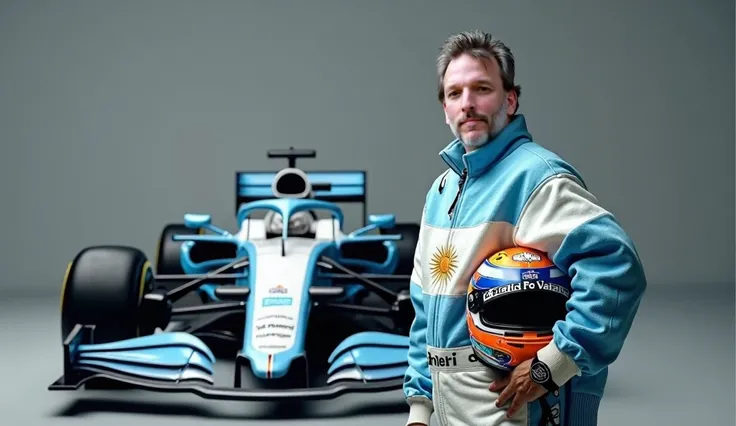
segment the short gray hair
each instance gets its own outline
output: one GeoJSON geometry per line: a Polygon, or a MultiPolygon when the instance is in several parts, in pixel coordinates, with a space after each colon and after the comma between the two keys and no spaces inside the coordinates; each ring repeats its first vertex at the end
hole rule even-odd
{"type": "Polygon", "coordinates": [[[521,94],[521,87],[515,83],[515,59],[510,49],[501,41],[493,38],[491,34],[476,30],[458,33],[447,38],[441,47],[437,60],[438,91],[437,95],[440,102],[444,102],[444,79],[447,68],[450,62],[463,54],[468,54],[479,59],[495,60],[499,66],[504,91],[514,91],[518,98],[521,94]]]}

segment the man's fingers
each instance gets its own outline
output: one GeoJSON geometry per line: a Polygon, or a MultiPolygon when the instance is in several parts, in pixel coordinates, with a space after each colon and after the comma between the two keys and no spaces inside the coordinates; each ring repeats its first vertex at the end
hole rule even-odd
{"type": "Polygon", "coordinates": [[[490,384],[489,389],[491,391],[499,391],[506,387],[509,383],[511,378],[511,375],[509,375],[498,379],[494,381],[490,384]]]}
{"type": "Polygon", "coordinates": [[[503,406],[516,392],[515,388],[514,383],[509,383],[503,390],[499,395],[496,401],[496,406],[499,407],[503,406]]]}
{"type": "Polygon", "coordinates": [[[519,392],[517,392],[514,397],[510,406],[507,411],[507,418],[513,417],[523,404],[527,402],[526,394],[519,392]]]}

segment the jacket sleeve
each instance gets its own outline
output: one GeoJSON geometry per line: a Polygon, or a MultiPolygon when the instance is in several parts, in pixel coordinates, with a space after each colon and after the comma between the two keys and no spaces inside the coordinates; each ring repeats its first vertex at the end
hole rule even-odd
{"type": "Polygon", "coordinates": [[[404,394],[410,407],[409,417],[407,424],[418,422],[429,426],[433,410],[432,399],[432,383],[428,364],[426,348],[427,321],[423,298],[423,288],[422,263],[421,255],[422,251],[422,235],[424,227],[424,213],[420,226],[420,231],[414,257],[414,267],[411,275],[410,294],[415,313],[415,317],[410,328],[409,340],[410,344],[408,355],[408,368],[405,373],[404,388],[404,394]]]}
{"type": "Polygon", "coordinates": [[[515,233],[515,244],[546,252],[552,261],[571,278],[572,293],[567,305],[566,319],[555,324],[553,341],[537,353],[538,358],[549,366],[555,383],[560,387],[575,375],[594,375],[615,361],[619,355],[631,327],[646,287],[646,280],[643,268],[633,243],[611,213],[602,208],[579,180],[569,174],[559,174],[544,181],[531,195],[523,209],[515,233]]]}

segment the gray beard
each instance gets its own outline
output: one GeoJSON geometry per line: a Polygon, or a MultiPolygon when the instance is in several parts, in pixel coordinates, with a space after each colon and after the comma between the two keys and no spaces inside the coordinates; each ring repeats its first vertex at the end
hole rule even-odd
{"type": "Polygon", "coordinates": [[[459,139],[468,150],[476,149],[486,144],[497,136],[502,131],[505,126],[505,122],[508,108],[506,102],[504,102],[499,110],[493,116],[490,124],[491,126],[490,132],[483,138],[468,140],[462,138],[456,125],[451,126],[452,132],[457,139],[459,139]]]}

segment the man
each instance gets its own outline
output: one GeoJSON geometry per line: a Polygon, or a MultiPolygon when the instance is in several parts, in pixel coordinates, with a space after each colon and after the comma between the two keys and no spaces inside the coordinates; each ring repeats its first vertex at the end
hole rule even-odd
{"type": "Polygon", "coordinates": [[[410,408],[408,425],[428,425],[433,412],[441,425],[525,425],[564,424],[574,426],[595,426],[609,366],[618,357],[644,292],[646,280],[636,249],[612,214],[599,205],[574,167],[532,140],[524,116],[518,113],[520,87],[515,84],[515,60],[505,44],[480,31],[452,35],[444,44],[438,58],[438,96],[444,110],[446,122],[457,138],[439,153],[449,167],[433,183],[426,197],[411,283],[411,297],[417,313],[410,332],[411,345],[404,389],[410,408]],[[565,320],[556,323],[552,342],[505,377],[479,363],[472,354],[464,316],[468,279],[487,256],[514,245],[544,251],[559,268],[570,276],[573,289],[565,320]],[[540,403],[552,394],[556,397],[556,406],[544,414],[540,403]]]}

